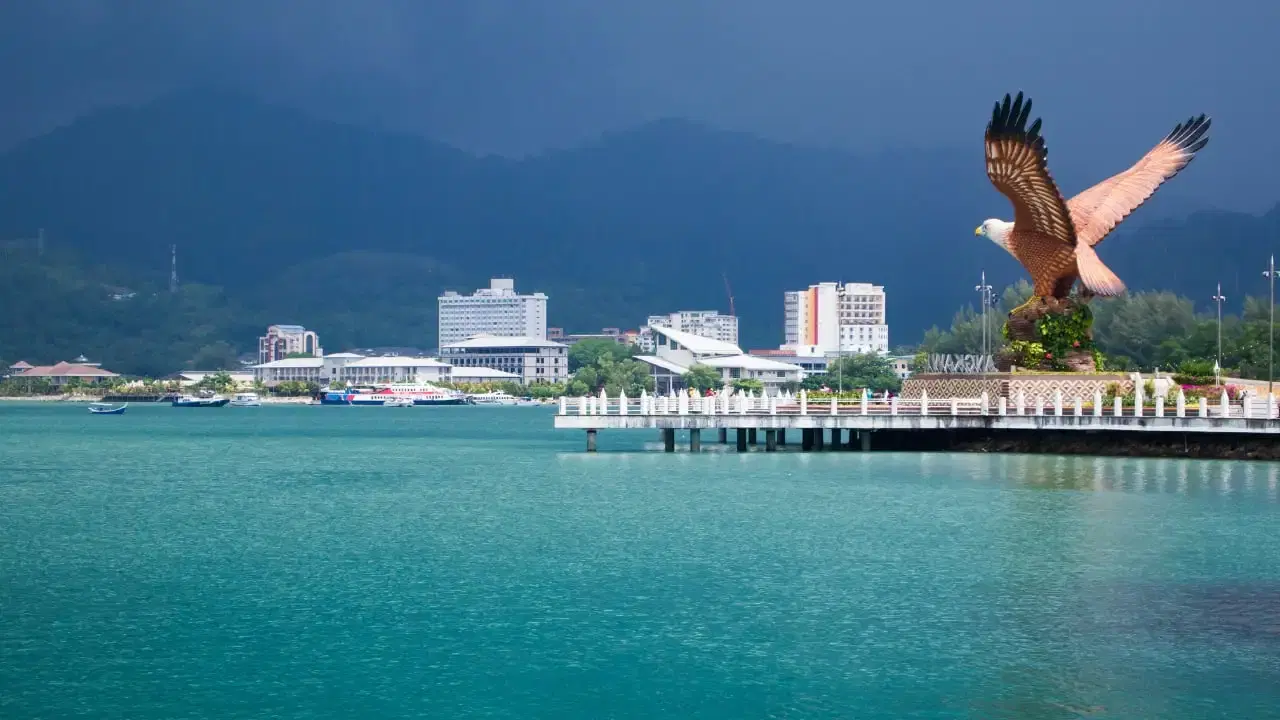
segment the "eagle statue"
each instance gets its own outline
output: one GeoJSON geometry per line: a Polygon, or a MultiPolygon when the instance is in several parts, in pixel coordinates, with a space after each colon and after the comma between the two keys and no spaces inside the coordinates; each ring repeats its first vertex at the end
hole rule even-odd
{"type": "Polygon", "coordinates": [[[1019,92],[1015,99],[1006,94],[1002,102],[997,102],[985,133],[986,172],[992,184],[1011,201],[1014,211],[1013,222],[988,218],[974,233],[989,239],[1015,257],[1031,275],[1034,289],[1030,303],[1039,298],[1051,305],[1066,298],[1078,278],[1083,286],[1082,295],[1115,296],[1125,291],[1123,282],[1100,260],[1094,249],[1121,221],[1141,205],[1165,182],[1181,171],[1207,143],[1210,121],[1204,114],[1181,123],[1130,168],[1099,183],[1066,201],[1046,168],[1047,150],[1038,118],[1028,127],[1032,101],[1019,92]]]}

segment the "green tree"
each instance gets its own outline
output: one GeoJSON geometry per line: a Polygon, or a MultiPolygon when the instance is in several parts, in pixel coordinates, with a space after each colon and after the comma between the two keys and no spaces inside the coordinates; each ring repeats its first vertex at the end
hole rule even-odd
{"type": "Polygon", "coordinates": [[[847,391],[865,388],[875,391],[891,390],[896,392],[901,386],[901,381],[894,371],[890,359],[872,352],[836,358],[829,365],[825,374],[810,377],[805,384],[809,389],[815,389],[825,386],[834,390],[842,387],[847,391]]]}
{"type": "Polygon", "coordinates": [[[694,364],[681,376],[687,386],[693,388],[703,394],[708,390],[717,390],[723,387],[724,381],[719,370],[703,364],[694,364]]]}
{"type": "Polygon", "coordinates": [[[225,371],[221,371],[206,376],[194,386],[200,389],[208,389],[217,392],[225,392],[235,389],[236,383],[229,373],[225,371]]]}
{"type": "Polygon", "coordinates": [[[598,365],[603,358],[619,361],[630,359],[637,353],[634,345],[620,343],[606,338],[588,338],[576,342],[569,347],[568,354],[569,371],[573,373],[583,367],[598,365]]]}
{"type": "Polygon", "coordinates": [[[752,378],[740,378],[732,381],[732,388],[736,391],[745,391],[759,393],[764,390],[764,385],[760,380],[752,378]]]}

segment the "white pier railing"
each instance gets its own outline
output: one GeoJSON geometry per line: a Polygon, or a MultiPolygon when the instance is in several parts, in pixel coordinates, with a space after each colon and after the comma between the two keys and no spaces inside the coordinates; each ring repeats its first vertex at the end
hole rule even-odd
{"type": "Polygon", "coordinates": [[[829,416],[865,415],[886,416],[918,415],[925,416],[1017,416],[1132,417],[1280,419],[1280,411],[1274,398],[1258,399],[1248,396],[1237,402],[1230,401],[1225,391],[1213,401],[1202,397],[1190,402],[1180,389],[1171,403],[1159,396],[1149,406],[1140,394],[1127,404],[1119,397],[1106,401],[1098,391],[1091,397],[1064,397],[1060,391],[1048,396],[1028,396],[1021,392],[1013,398],[997,397],[993,402],[985,393],[977,398],[905,398],[875,399],[865,395],[859,399],[810,398],[806,392],[768,396],[747,392],[692,397],[685,393],[650,395],[643,392],[633,399],[621,394],[610,398],[602,389],[600,395],[560,398],[559,415],[598,416],[736,415],[829,416]]]}

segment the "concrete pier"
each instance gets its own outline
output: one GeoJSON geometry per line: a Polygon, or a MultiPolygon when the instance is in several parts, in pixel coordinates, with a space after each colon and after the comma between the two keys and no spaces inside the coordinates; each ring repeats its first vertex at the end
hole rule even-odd
{"type": "Polygon", "coordinates": [[[690,452],[700,452],[701,448],[700,432],[701,432],[699,428],[694,428],[689,430],[690,434],[689,442],[690,452]]]}
{"type": "Polygon", "coordinates": [[[1275,402],[1250,397],[1230,402],[1224,393],[1218,399],[1187,399],[1179,392],[1168,401],[1137,408],[1101,398],[1064,398],[1060,392],[1053,397],[975,398],[863,400],[850,402],[811,401],[802,393],[796,397],[719,396],[715,397],[562,398],[555,420],[555,428],[586,430],[588,451],[596,451],[598,430],[660,429],[665,452],[674,452],[675,430],[690,430],[690,449],[700,448],[700,430],[715,429],[723,442],[734,429],[737,451],[747,451],[764,429],[766,452],[785,446],[786,430],[801,431],[801,451],[844,450],[958,450],[1113,454],[1235,458],[1280,459],[1280,411],[1275,402]]]}

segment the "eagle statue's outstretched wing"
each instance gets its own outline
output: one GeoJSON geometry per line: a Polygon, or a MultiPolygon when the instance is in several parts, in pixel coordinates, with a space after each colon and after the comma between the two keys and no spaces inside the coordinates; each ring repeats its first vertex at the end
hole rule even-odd
{"type": "Polygon", "coordinates": [[[1078,276],[1091,292],[1100,295],[1115,295],[1124,291],[1124,284],[1100,260],[1089,245],[1078,242],[1076,226],[1067,204],[1047,169],[1047,148],[1040,132],[1041,122],[1038,118],[1028,127],[1032,101],[1019,92],[1015,99],[1006,94],[1002,103],[996,103],[985,134],[986,167],[989,180],[1014,205],[1014,224],[1006,242],[1009,250],[1030,273],[1038,296],[1064,296],[1078,276]]]}
{"type": "MultiPolygon", "coordinates": [[[[1042,121],[1038,118],[1028,129],[1027,122],[1032,104],[1020,91],[1014,100],[1006,93],[1003,103],[997,102],[985,134],[985,146],[987,175],[994,186],[1011,201],[1014,207],[1014,231],[1025,239],[1038,238],[1037,243],[1055,241],[1072,246],[1076,243],[1075,230],[1065,201],[1047,169],[1047,149],[1043,138],[1039,133],[1042,121]]],[[[1029,253],[1034,247],[1019,249],[1029,253]]]]}
{"type": "Polygon", "coordinates": [[[1203,114],[1179,124],[1159,143],[1130,168],[1099,183],[1070,199],[1068,207],[1081,243],[1094,246],[1101,242],[1121,221],[1145,202],[1164,183],[1179,173],[1208,142],[1207,132],[1212,121],[1203,114]]]}

